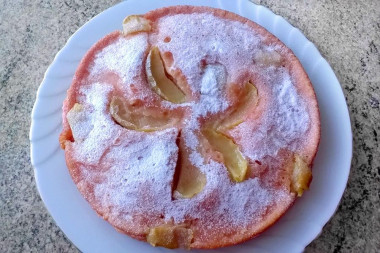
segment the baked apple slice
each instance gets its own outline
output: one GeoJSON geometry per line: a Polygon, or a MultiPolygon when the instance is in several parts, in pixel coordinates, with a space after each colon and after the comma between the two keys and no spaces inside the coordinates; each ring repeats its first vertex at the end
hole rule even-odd
{"type": "Polygon", "coordinates": [[[245,179],[247,172],[248,167],[247,164],[247,160],[243,156],[238,147],[230,138],[223,134],[212,129],[205,129],[201,131],[215,151],[219,152],[222,154],[225,166],[226,166],[232,180],[236,182],[241,182],[245,179]]]}
{"type": "Polygon", "coordinates": [[[249,110],[256,106],[258,101],[258,93],[257,89],[251,82],[247,82],[244,87],[242,91],[243,94],[237,105],[236,109],[233,111],[231,113],[228,117],[224,118],[220,123],[217,128],[219,132],[220,131],[223,132],[236,126],[243,122],[247,116],[249,110]]]}
{"type": "Polygon", "coordinates": [[[146,63],[146,70],[148,81],[156,93],[166,100],[176,104],[185,102],[186,97],[182,90],[166,75],[168,75],[165,70],[164,64],[158,48],[157,47],[153,47],[148,55],[146,63]]]}
{"type": "Polygon", "coordinates": [[[294,157],[294,161],[291,176],[291,191],[297,194],[298,198],[302,196],[304,191],[308,189],[312,178],[312,174],[311,170],[307,164],[299,155],[295,155],[294,157]]]}
{"type": "Polygon", "coordinates": [[[174,176],[173,185],[173,198],[192,198],[197,194],[201,192],[206,184],[206,176],[200,171],[198,167],[194,166],[189,159],[190,155],[190,150],[185,146],[184,139],[180,137],[178,140],[178,145],[179,151],[176,171],[174,176]]]}
{"type": "Polygon", "coordinates": [[[179,248],[180,247],[189,249],[191,242],[193,238],[193,231],[184,225],[172,225],[166,224],[157,227],[151,228],[147,236],[147,241],[153,246],[159,246],[171,249],[179,248]]]}
{"type": "Polygon", "coordinates": [[[254,57],[255,62],[260,65],[268,67],[269,66],[273,66],[277,67],[281,65],[283,60],[281,56],[278,52],[274,51],[257,51],[254,57]]]}
{"type": "Polygon", "coordinates": [[[148,132],[162,130],[174,126],[179,120],[175,117],[170,117],[169,114],[153,112],[149,112],[149,110],[145,110],[143,111],[133,108],[133,106],[128,104],[126,100],[122,98],[116,96],[112,98],[110,105],[110,112],[113,118],[117,123],[126,128],[132,130],[148,132]]]}
{"type": "Polygon", "coordinates": [[[86,109],[84,105],[77,103],[75,103],[71,110],[67,113],[66,117],[70,127],[70,132],[72,141],[83,141],[89,133],[91,129],[85,126],[88,120],[88,112],[86,112],[86,109]]]}
{"type": "Polygon", "coordinates": [[[204,174],[199,171],[199,169],[194,166],[188,165],[189,166],[184,166],[182,167],[180,172],[178,184],[176,190],[177,192],[181,194],[181,197],[186,198],[191,198],[197,194],[202,191],[206,183],[206,178],[204,174]]]}
{"type": "Polygon", "coordinates": [[[147,32],[151,30],[151,28],[150,21],[138,15],[129,15],[131,16],[127,16],[123,21],[123,34],[126,35],[135,33],[140,32],[147,32]]]}

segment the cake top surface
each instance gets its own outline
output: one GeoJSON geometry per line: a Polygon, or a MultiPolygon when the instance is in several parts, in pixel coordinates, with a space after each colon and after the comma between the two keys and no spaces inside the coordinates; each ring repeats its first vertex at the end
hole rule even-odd
{"type": "Polygon", "coordinates": [[[88,76],[78,81],[74,101],[81,105],[80,109],[67,112],[67,119],[75,141],[68,144],[67,149],[80,172],[74,180],[99,214],[107,213],[107,219],[117,227],[123,229],[126,223],[132,227],[137,223],[148,227],[156,225],[163,221],[180,224],[190,220],[198,222],[206,229],[210,226],[232,231],[236,228],[248,228],[261,221],[270,209],[282,205],[289,206],[295,197],[285,186],[273,187],[267,174],[264,178],[254,175],[239,183],[231,181],[226,165],[222,162],[208,157],[200,148],[205,143],[201,133],[201,128],[216,119],[229,114],[238,103],[238,99],[230,94],[230,87],[242,87],[243,83],[252,82],[258,90],[258,105],[252,109],[241,123],[225,132],[234,142],[248,162],[248,167],[266,165],[265,174],[272,173],[287,162],[282,155],[283,150],[292,153],[302,153],[310,134],[312,121],[310,105],[290,67],[291,63],[287,58],[291,52],[284,45],[270,39],[264,34],[255,30],[248,24],[218,16],[211,13],[183,13],[160,17],[155,20],[152,32],[135,34],[131,36],[115,35],[96,49],[91,61],[85,62],[83,67],[88,71],[88,76]],[[178,117],[180,124],[157,131],[147,132],[127,129],[116,123],[109,111],[110,100],[116,94],[130,101],[139,101],[146,107],[173,112],[173,117],[178,117]],[[147,54],[153,45],[158,48],[167,64],[166,70],[173,75],[185,77],[188,90],[187,102],[177,104],[161,99],[151,88],[146,78],[145,67],[147,54]],[[180,135],[192,166],[196,167],[206,176],[206,183],[202,191],[191,198],[184,198],[172,189],[180,150],[177,142],[180,135]]]}

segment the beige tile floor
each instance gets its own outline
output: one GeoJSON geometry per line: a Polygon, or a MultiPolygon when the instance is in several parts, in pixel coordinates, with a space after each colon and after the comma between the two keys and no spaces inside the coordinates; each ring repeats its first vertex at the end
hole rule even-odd
{"type": "MultiPolygon", "coordinates": [[[[33,169],[30,163],[28,134],[30,125],[30,115],[38,86],[42,80],[44,73],[58,51],[78,28],[95,15],[119,1],[94,1],[14,1],[0,0],[0,169],[0,252],[78,252],[55,224],[45,208],[39,196],[34,182],[33,169]]],[[[270,0],[264,1],[254,0],[287,19],[290,23],[299,28],[317,47],[331,65],[340,81],[348,103],[354,135],[354,155],[348,186],[337,212],[323,230],[322,235],[307,247],[306,252],[380,252],[380,203],[379,199],[380,185],[380,122],[380,0],[352,0],[324,1],[312,0],[282,1],[270,0]]]]}

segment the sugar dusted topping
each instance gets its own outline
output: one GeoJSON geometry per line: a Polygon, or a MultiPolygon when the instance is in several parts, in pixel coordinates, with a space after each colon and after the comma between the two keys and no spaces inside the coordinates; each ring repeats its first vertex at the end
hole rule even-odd
{"type": "MultiPolygon", "coordinates": [[[[143,33],[129,38],[120,37],[113,43],[104,48],[102,51],[97,54],[91,67],[90,75],[89,79],[93,78],[96,80],[102,74],[106,72],[116,73],[121,80],[125,92],[132,95],[131,86],[132,84],[141,83],[142,79],[141,74],[144,67],[143,65],[146,51],[148,47],[147,34],[143,33]]],[[[144,95],[140,93],[140,97],[144,97],[144,95]]]]}
{"type": "Polygon", "coordinates": [[[85,87],[81,89],[82,96],[79,97],[79,102],[83,107],[83,111],[79,112],[80,117],[75,117],[72,111],[68,114],[69,123],[71,117],[74,122],[69,124],[73,125],[72,130],[74,137],[82,137],[73,143],[73,148],[76,150],[77,160],[92,165],[98,164],[101,157],[109,145],[109,140],[113,140],[114,136],[117,134],[116,129],[107,127],[113,123],[111,117],[107,112],[106,103],[104,102],[108,100],[108,95],[112,88],[110,85],[99,83],[95,83],[90,87],[85,87]]]}
{"type": "Polygon", "coordinates": [[[138,76],[143,63],[144,53],[148,45],[147,42],[147,34],[140,34],[127,39],[122,37],[112,44],[108,46],[98,54],[94,61],[91,73],[100,73],[103,71],[108,70],[117,72],[122,79],[124,83],[133,83],[135,77],[138,76]]]}
{"type": "MultiPolygon", "coordinates": [[[[239,22],[218,18],[210,14],[197,14],[182,14],[164,17],[157,21],[157,33],[148,35],[144,33],[126,38],[121,37],[97,53],[94,62],[90,67],[90,78],[95,79],[108,71],[116,73],[122,81],[122,88],[128,93],[131,84],[149,86],[143,76],[143,65],[149,42],[158,46],[161,52],[171,51],[174,60],[173,67],[181,70],[197,99],[186,104],[191,115],[183,121],[182,135],[190,151],[190,161],[206,175],[207,183],[203,191],[190,199],[173,199],[171,186],[178,156],[176,141],[178,130],[174,128],[148,133],[127,130],[118,125],[112,120],[107,107],[114,88],[113,83],[92,83],[81,88],[79,102],[86,109],[75,115],[68,115],[76,141],[71,144],[77,161],[83,164],[82,181],[91,181],[92,174],[100,174],[102,179],[94,184],[94,197],[104,209],[111,210],[109,216],[130,222],[136,214],[144,214],[149,219],[155,219],[161,215],[167,220],[173,220],[179,223],[188,218],[201,220],[207,226],[216,225],[223,228],[226,224],[240,226],[258,222],[270,206],[289,201],[293,196],[284,190],[267,188],[258,178],[251,178],[239,183],[232,183],[224,165],[215,161],[206,161],[198,149],[200,120],[216,113],[222,113],[231,105],[225,94],[226,83],[237,82],[241,69],[251,69],[256,73],[260,73],[267,84],[271,100],[268,104],[265,112],[256,122],[249,120],[239,125],[231,132],[231,136],[245,136],[235,140],[241,146],[243,155],[252,160],[259,159],[265,156],[275,156],[280,149],[286,147],[296,151],[299,147],[300,137],[307,132],[310,122],[306,108],[286,68],[270,66],[264,70],[254,62],[255,54],[259,51],[269,52],[282,49],[263,44],[261,36],[254,33],[250,27],[239,22]],[[205,211],[203,204],[211,199],[214,204],[205,211]],[[90,169],[85,165],[100,165],[101,170],[90,169]],[[168,36],[172,38],[169,43],[163,41],[168,36]]],[[[162,106],[168,106],[166,101],[162,106]]]]}
{"type": "Polygon", "coordinates": [[[202,67],[200,63],[204,60],[209,64],[218,63],[224,65],[228,74],[226,81],[229,82],[233,81],[237,74],[237,70],[240,70],[244,66],[252,65],[254,57],[254,53],[260,44],[260,37],[255,34],[248,26],[236,21],[227,21],[223,19],[217,18],[211,14],[179,14],[162,18],[158,21],[159,33],[155,39],[161,51],[169,51],[173,53],[174,65],[180,68],[187,78],[191,88],[196,92],[199,91],[200,80],[203,72],[202,67]],[[164,38],[168,36],[171,37],[170,43],[165,43],[164,38]]]}
{"type": "Polygon", "coordinates": [[[206,189],[192,199],[182,199],[172,200],[172,183],[178,152],[176,141],[178,130],[173,128],[148,134],[124,129],[115,123],[107,111],[108,96],[112,89],[112,85],[97,83],[89,87],[83,87],[79,93],[83,94],[79,102],[88,108],[80,112],[72,129],[74,136],[84,136],[71,144],[75,151],[75,159],[89,165],[100,165],[101,170],[94,170],[85,166],[81,168],[84,181],[96,178],[103,178],[94,186],[94,195],[104,208],[113,207],[110,215],[116,217],[122,215],[128,221],[137,213],[145,213],[164,214],[166,220],[174,219],[175,222],[183,222],[185,217],[189,216],[207,222],[211,222],[210,217],[205,216],[202,210],[202,203],[211,196],[220,204],[208,209],[209,213],[217,216],[218,220],[212,219],[212,223],[219,226],[246,224],[249,220],[260,217],[268,206],[272,205],[279,199],[291,198],[284,192],[267,189],[261,185],[259,179],[250,179],[238,184],[231,183],[224,165],[212,161],[208,164],[204,163],[203,158],[199,153],[193,152],[191,156],[196,158],[197,164],[207,176],[207,184],[206,189]]]}
{"type": "Polygon", "coordinates": [[[231,135],[236,137],[237,143],[241,145],[244,153],[252,160],[259,160],[268,155],[275,157],[280,149],[286,147],[292,151],[297,151],[302,143],[299,140],[300,136],[306,133],[309,127],[309,116],[306,110],[306,107],[303,101],[297,94],[296,90],[287,73],[277,73],[279,79],[273,81],[271,89],[273,93],[272,103],[264,113],[259,121],[256,120],[256,127],[252,128],[252,120],[248,120],[242,123],[232,130],[231,135]],[[244,136],[244,138],[240,138],[237,136],[244,136]]]}

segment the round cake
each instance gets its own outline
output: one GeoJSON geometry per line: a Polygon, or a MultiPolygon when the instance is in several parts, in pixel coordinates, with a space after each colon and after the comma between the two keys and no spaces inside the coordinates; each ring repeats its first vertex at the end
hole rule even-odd
{"type": "Polygon", "coordinates": [[[63,130],[60,136],[60,142],[65,154],[68,169],[79,190],[95,211],[119,231],[139,240],[146,241],[154,246],[194,248],[214,248],[237,244],[256,236],[276,222],[308,187],[312,178],[311,169],[320,138],[320,121],[316,96],[307,75],[295,55],[280,41],[256,23],[227,11],[205,7],[173,6],[152,11],[145,14],[128,16],[123,20],[123,31],[116,31],[103,38],[92,47],[81,61],[63,105],[63,130]]]}

